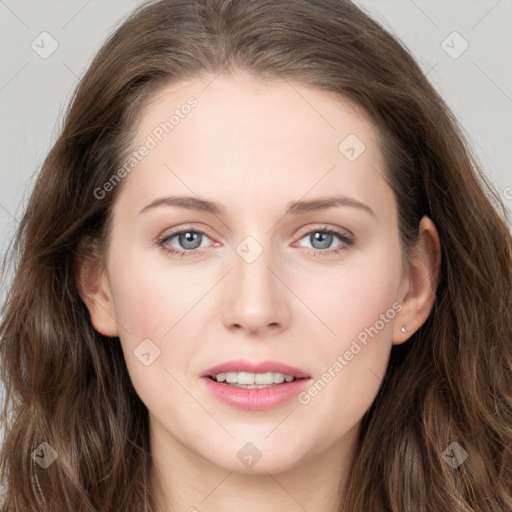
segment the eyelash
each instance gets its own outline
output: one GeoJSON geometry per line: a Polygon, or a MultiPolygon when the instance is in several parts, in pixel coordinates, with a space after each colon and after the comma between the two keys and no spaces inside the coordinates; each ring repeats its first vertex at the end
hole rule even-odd
{"type": "MultiPolygon", "coordinates": [[[[336,255],[354,245],[355,239],[339,231],[324,226],[322,227],[318,227],[301,233],[299,240],[310,234],[319,232],[337,236],[342,242],[342,243],[334,249],[328,250],[324,250],[304,248],[309,255],[315,256],[319,255],[327,257],[336,255]]],[[[190,232],[203,235],[208,238],[210,238],[204,231],[190,228],[184,228],[158,238],[157,241],[158,246],[167,254],[178,255],[182,257],[187,257],[202,254],[202,249],[197,249],[185,251],[179,250],[167,244],[168,241],[178,235],[190,232]]]]}

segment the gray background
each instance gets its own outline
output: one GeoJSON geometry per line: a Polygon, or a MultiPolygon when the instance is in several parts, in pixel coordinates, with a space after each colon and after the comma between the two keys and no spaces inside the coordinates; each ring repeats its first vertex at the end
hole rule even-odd
{"type": "MultiPolygon", "coordinates": [[[[20,217],[38,170],[58,132],[64,109],[79,78],[103,41],[128,13],[141,2],[134,0],[0,0],[0,140],[2,157],[0,167],[0,256],[4,252],[20,217]],[[43,54],[52,48],[57,43],[57,48],[49,57],[43,54]]],[[[512,61],[509,56],[512,45],[512,0],[357,0],[355,1],[407,45],[428,77],[455,113],[471,142],[475,155],[508,207],[512,209],[512,173],[510,168],[512,139],[512,61]],[[459,55],[467,43],[468,49],[459,55]]]]}

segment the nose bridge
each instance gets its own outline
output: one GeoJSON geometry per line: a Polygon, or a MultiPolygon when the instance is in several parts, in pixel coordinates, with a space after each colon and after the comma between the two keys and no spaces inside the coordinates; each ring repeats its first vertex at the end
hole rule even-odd
{"type": "Polygon", "coordinates": [[[236,248],[235,271],[235,288],[244,295],[247,291],[251,297],[263,299],[266,295],[268,299],[275,294],[271,292],[274,287],[273,276],[268,267],[272,267],[272,261],[275,259],[272,254],[271,243],[266,237],[265,239],[259,234],[257,239],[254,235],[249,235],[240,242],[236,248]]]}
{"type": "Polygon", "coordinates": [[[231,293],[225,308],[225,322],[231,325],[235,324],[252,331],[264,328],[270,325],[283,327],[288,318],[288,311],[287,300],[282,285],[274,275],[275,269],[280,267],[273,252],[271,241],[262,235],[249,235],[241,241],[235,249],[234,270],[232,274],[231,293]]]}

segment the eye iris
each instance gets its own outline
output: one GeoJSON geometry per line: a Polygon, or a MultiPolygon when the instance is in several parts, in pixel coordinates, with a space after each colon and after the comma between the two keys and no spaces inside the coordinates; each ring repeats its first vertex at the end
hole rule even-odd
{"type": "Polygon", "coordinates": [[[201,244],[201,234],[193,232],[186,232],[181,234],[180,234],[178,239],[181,246],[185,249],[190,249],[192,250],[198,248],[201,244]],[[199,243],[196,242],[199,240],[199,243]]]}
{"type": "Polygon", "coordinates": [[[312,246],[316,249],[323,249],[328,248],[331,244],[333,235],[329,233],[325,232],[316,232],[312,234],[311,233],[310,238],[312,246]],[[314,242],[316,242],[318,241],[320,242],[320,246],[315,246],[314,242]]]}

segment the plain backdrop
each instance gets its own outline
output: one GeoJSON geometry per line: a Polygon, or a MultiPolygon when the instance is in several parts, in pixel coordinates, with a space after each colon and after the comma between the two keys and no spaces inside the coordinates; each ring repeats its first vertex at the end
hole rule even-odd
{"type": "MultiPolygon", "coordinates": [[[[104,40],[132,9],[143,2],[133,0],[0,0],[0,156],[0,256],[4,253],[24,208],[38,171],[58,132],[63,113],[77,82],[104,40]]],[[[512,172],[510,167],[512,151],[512,60],[509,55],[512,44],[512,0],[355,0],[357,4],[382,24],[408,47],[429,79],[442,95],[455,114],[471,142],[474,153],[508,208],[512,208],[512,172]]],[[[5,295],[1,289],[0,304],[5,295]]]]}

